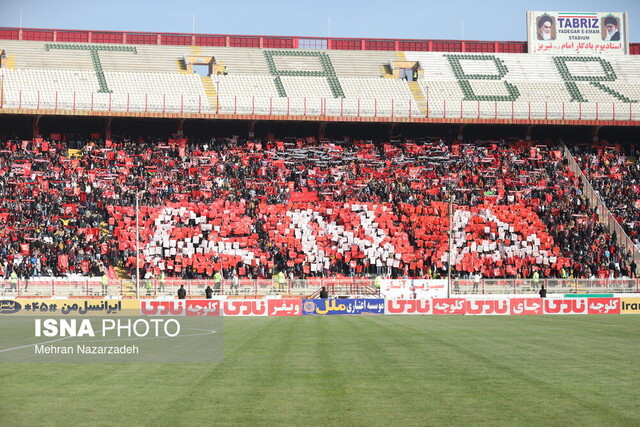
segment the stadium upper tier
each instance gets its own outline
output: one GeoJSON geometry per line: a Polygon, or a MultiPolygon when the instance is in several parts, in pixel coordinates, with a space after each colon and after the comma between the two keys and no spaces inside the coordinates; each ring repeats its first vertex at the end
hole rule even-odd
{"type": "Polygon", "coordinates": [[[267,49],[192,46],[120,45],[1,40],[0,48],[5,54],[0,71],[2,82],[2,108],[13,109],[113,111],[121,113],[138,112],[163,114],[174,113],[323,117],[382,118],[569,120],[640,120],[640,58],[636,56],[564,56],[505,53],[485,53],[267,49]],[[187,72],[203,63],[211,76],[187,72]]]}

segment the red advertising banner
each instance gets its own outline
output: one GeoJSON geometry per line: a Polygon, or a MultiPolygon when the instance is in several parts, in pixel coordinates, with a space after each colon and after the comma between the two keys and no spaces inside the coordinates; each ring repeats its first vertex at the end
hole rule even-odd
{"type": "Polygon", "coordinates": [[[514,298],[510,300],[510,314],[515,315],[536,315],[543,314],[543,305],[542,298],[514,298]]]}
{"type": "Polygon", "coordinates": [[[220,316],[221,301],[219,300],[186,300],[186,316],[220,316]]]}
{"type": "Polygon", "coordinates": [[[302,299],[268,299],[268,316],[297,316],[302,315],[302,299]]]}
{"type": "Polygon", "coordinates": [[[186,300],[141,300],[140,310],[142,315],[155,316],[186,316],[186,300]]]}
{"type": "Polygon", "coordinates": [[[426,315],[433,314],[431,300],[427,299],[415,299],[411,300],[385,300],[385,314],[421,315],[426,315]]]}
{"type": "MultiPolygon", "coordinates": [[[[411,299],[384,300],[384,314],[409,315],[532,315],[551,314],[621,314],[621,298],[509,298],[499,297],[494,299],[456,298],[411,299]]],[[[301,299],[288,298],[286,299],[246,299],[206,300],[202,299],[192,300],[140,300],[140,311],[142,315],[155,316],[298,316],[303,314],[303,303],[301,299]]]]}
{"type": "Polygon", "coordinates": [[[583,298],[570,298],[564,299],[546,298],[543,300],[544,304],[544,314],[588,314],[588,300],[583,298]]]}
{"type": "Polygon", "coordinates": [[[249,300],[231,299],[223,300],[223,310],[224,316],[267,316],[267,305],[265,300],[249,300]]]}
{"type": "Polygon", "coordinates": [[[620,298],[590,298],[588,304],[588,314],[620,314],[620,298]]]}
{"type": "Polygon", "coordinates": [[[433,304],[433,315],[443,315],[464,314],[467,312],[465,311],[466,305],[466,299],[462,298],[435,298],[432,300],[433,304]]]}
{"type": "Polygon", "coordinates": [[[466,301],[466,314],[473,315],[507,315],[511,312],[508,298],[499,298],[501,299],[487,300],[482,300],[470,299],[466,301]]]}

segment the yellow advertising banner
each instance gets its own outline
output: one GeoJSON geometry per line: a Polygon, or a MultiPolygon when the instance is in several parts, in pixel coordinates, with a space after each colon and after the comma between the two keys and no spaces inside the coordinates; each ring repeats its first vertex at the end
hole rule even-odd
{"type": "Polygon", "coordinates": [[[140,301],[131,299],[117,300],[83,299],[8,299],[6,300],[0,300],[0,315],[43,315],[43,314],[55,316],[110,316],[125,315],[127,316],[138,315],[140,311],[140,301]]]}
{"type": "Polygon", "coordinates": [[[625,314],[630,313],[636,313],[640,314],[640,297],[624,297],[620,299],[621,301],[621,313],[625,314]]]}

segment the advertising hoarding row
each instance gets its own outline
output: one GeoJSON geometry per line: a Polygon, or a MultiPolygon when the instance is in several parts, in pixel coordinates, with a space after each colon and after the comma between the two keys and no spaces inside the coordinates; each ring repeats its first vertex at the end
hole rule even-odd
{"type": "Polygon", "coordinates": [[[486,298],[374,299],[225,299],[190,300],[104,300],[20,299],[0,301],[0,363],[60,362],[65,363],[218,363],[223,360],[223,317],[228,316],[312,316],[335,315],[476,315],[607,314],[640,313],[640,297],[577,297],[567,295],[557,298],[511,298],[506,296],[486,298]]]}
{"type": "Polygon", "coordinates": [[[424,300],[386,300],[385,305],[385,314],[412,315],[530,315],[555,314],[621,314],[621,298],[551,298],[547,299],[539,298],[503,298],[481,299],[451,298],[424,300]]]}
{"type": "Polygon", "coordinates": [[[97,316],[182,316],[283,316],[355,314],[442,315],[530,315],[553,314],[603,314],[640,313],[640,297],[562,298],[525,298],[493,297],[484,299],[474,298],[385,299],[231,299],[197,300],[45,300],[21,299],[0,301],[0,315],[97,316]]]}

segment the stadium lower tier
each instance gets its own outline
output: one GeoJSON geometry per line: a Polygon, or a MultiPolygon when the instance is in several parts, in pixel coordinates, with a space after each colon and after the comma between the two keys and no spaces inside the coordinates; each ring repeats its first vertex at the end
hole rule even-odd
{"type": "Polygon", "coordinates": [[[586,278],[635,277],[635,264],[617,245],[585,198],[576,175],[565,166],[562,152],[557,146],[529,141],[477,141],[473,143],[448,142],[438,138],[381,142],[298,139],[259,141],[233,138],[196,143],[183,137],[158,141],[122,139],[65,142],[38,138],[32,141],[4,141],[0,153],[0,205],[2,273],[8,281],[42,276],[105,275],[109,279],[125,274],[146,279],[169,277],[188,279],[303,279],[311,277],[376,277],[436,279],[451,276],[458,278],[586,278]]]}

